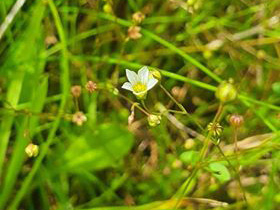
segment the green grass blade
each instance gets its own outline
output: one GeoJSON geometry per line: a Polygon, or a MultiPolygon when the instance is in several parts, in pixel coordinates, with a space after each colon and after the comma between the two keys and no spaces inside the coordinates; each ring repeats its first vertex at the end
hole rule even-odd
{"type": "Polygon", "coordinates": [[[27,192],[30,184],[33,178],[37,172],[43,160],[46,155],[51,144],[56,134],[56,132],[60,124],[61,118],[63,114],[66,103],[69,93],[69,86],[70,88],[69,79],[69,60],[67,50],[67,43],[63,28],[62,23],[57,10],[56,6],[52,0],[48,0],[48,3],[55,22],[56,27],[58,31],[59,37],[63,47],[62,49],[61,68],[61,89],[63,94],[62,99],[60,105],[59,112],[53,124],[53,126],[49,133],[48,137],[45,144],[41,146],[41,151],[33,166],[31,171],[28,175],[24,180],[20,189],[17,193],[14,199],[9,207],[9,210],[15,210],[24,196],[27,192]]]}

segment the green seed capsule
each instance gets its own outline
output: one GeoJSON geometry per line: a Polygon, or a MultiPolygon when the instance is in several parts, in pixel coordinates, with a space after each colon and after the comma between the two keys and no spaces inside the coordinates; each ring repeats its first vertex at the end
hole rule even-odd
{"type": "Polygon", "coordinates": [[[108,4],[105,4],[103,7],[103,11],[106,13],[110,13],[108,14],[112,13],[113,10],[110,4],[106,3],[108,4]]]}
{"type": "Polygon", "coordinates": [[[237,91],[233,84],[230,82],[222,82],[218,87],[215,94],[218,99],[222,102],[226,102],[233,101],[237,96],[237,91]]]}

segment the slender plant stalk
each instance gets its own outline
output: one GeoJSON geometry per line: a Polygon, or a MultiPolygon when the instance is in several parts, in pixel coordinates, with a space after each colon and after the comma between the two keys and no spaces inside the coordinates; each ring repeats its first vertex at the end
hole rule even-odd
{"type": "Polygon", "coordinates": [[[134,106],[136,107],[142,112],[146,115],[149,116],[150,114],[144,109],[136,103],[131,100],[127,97],[122,94],[118,93],[120,94],[117,95],[124,99],[130,103],[134,106]]]}
{"type": "Polygon", "coordinates": [[[195,120],[193,118],[186,110],[183,105],[178,102],[166,89],[161,83],[160,86],[160,87],[167,95],[181,110],[181,112],[179,112],[175,110],[168,110],[168,112],[172,112],[180,114],[186,114],[201,130],[203,130],[202,126],[195,120]]]}
{"type": "MultiPolygon", "coordinates": [[[[176,192],[175,197],[179,191],[180,194],[178,200],[175,206],[174,205],[174,209],[178,209],[177,208],[182,199],[185,195],[188,188],[192,180],[196,175],[207,154],[207,151],[211,142],[210,140],[211,138],[211,134],[209,131],[204,141],[203,147],[200,153],[199,159],[198,162],[193,170],[183,185],[183,189],[182,186],[177,193],[176,192]]],[[[223,107],[224,107],[222,103],[220,103],[218,109],[214,118],[212,122],[215,123],[219,121],[222,113],[223,107]]]]}
{"type": "Polygon", "coordinates": [[[237,142],[237,134],[238,128],[234,127],[234,132],[233,130],[234,136],[234,150],[236,158],[237,164],[236,170],[232,165],[228,159],[225,155],[222,150],[218,145],[218,148],[219,150],[226,159],[228,163],[233,169],[236,173],[236,174],[238,181],[240,187],[242,191],[244,201],[248,204],[247,201],[246,194],[243,186],[241,180],[239,172],[240,168],[239,156],[239,152],[237,142]]]}
{"type": "Polygon", "coordinates": [[[218,145],[216,145],[219,151],[225,159],[229,165],[235,173],[235,175],[237,178],[238,183],[242,192],[244,201],[248,204],[244,188],[242,184],[241,179],[239,173],[236,169],[231,163],[223,152],[220,146],[218,145]]]}
{"type": "Polygon", "coordinates": [[[239,159],[239,152],[237,142],[237,132],[238,130],[235,126],[233,131],[234,135],[234,151],[236,156],[237,164],[237,168],[239,171],[240,166],[239,159]]]}
{"type": "Polygon", "coordinates": [[[144,100],[141,100],[141,103],[144,108],[148,113],[149,111],[149,110],[146,105],[144,100]]]}

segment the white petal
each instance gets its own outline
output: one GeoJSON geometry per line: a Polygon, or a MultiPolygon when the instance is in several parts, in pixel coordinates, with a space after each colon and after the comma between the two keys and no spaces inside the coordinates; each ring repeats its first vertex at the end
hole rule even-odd
{"type": "Polygon", "coordinates": [[[142,84],[147,84],[149,77],[149,71],[147,67],[145,66],[141,68],[138,72],[138,76],[140,79],[142,84]]]}
{"type": "Polygon", "coordinates": [[[127,69],[126,70],[126,75],[128,79],[131,84],[132,85],[133,85],[139,81],[138,75],[133,71],[131,71],[127,69]]]}
{"type": "Polygon", "coordinates": [[[125,82],[122,86],[122,88],[128,90],[133,91],[133,89],[131,83],[127,82],[125,82]]]}
{"type": "Polygon", "coordinates": [[[148,80],[147,89],[149,90],[155,86],[157,84],[158,80],[153,78],[152,78],[148,80]]]}

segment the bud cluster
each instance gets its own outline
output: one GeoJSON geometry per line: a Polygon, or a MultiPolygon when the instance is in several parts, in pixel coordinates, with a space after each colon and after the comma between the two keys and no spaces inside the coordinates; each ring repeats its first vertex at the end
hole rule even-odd
{"type": "Polygon", "coordinates": [[[39,151],[39,146],[31,143],[25,148],[25,153],[26,153],[28,157],[36,157],[38,155],[39,151]]]}
{"type": "MultiPolygon", "coordinates": [[[[82,91],[82,87],[79,85],[75,85],[71,87],[71,93],[74,98],[79,98],[81,95],[82,91]]],[[[96,83],[92,81],[88,81],[85,86],[85,89],[90,93],[94,93],[92,92],[96,91],[97,87],[97,84],[96,83]]]]}
{"type": "Polygon", "coordinates": [[[141,12],[139,11],[137,12],[132,15],[132,19],[134,24],[128,28],[128,39],[134,39],[134,40],[138,39],[142,37],[142,36],[141,32],[140,34],[141,28],[142,27],[138,26],[145,18],[145,15],[141,12]]]}

